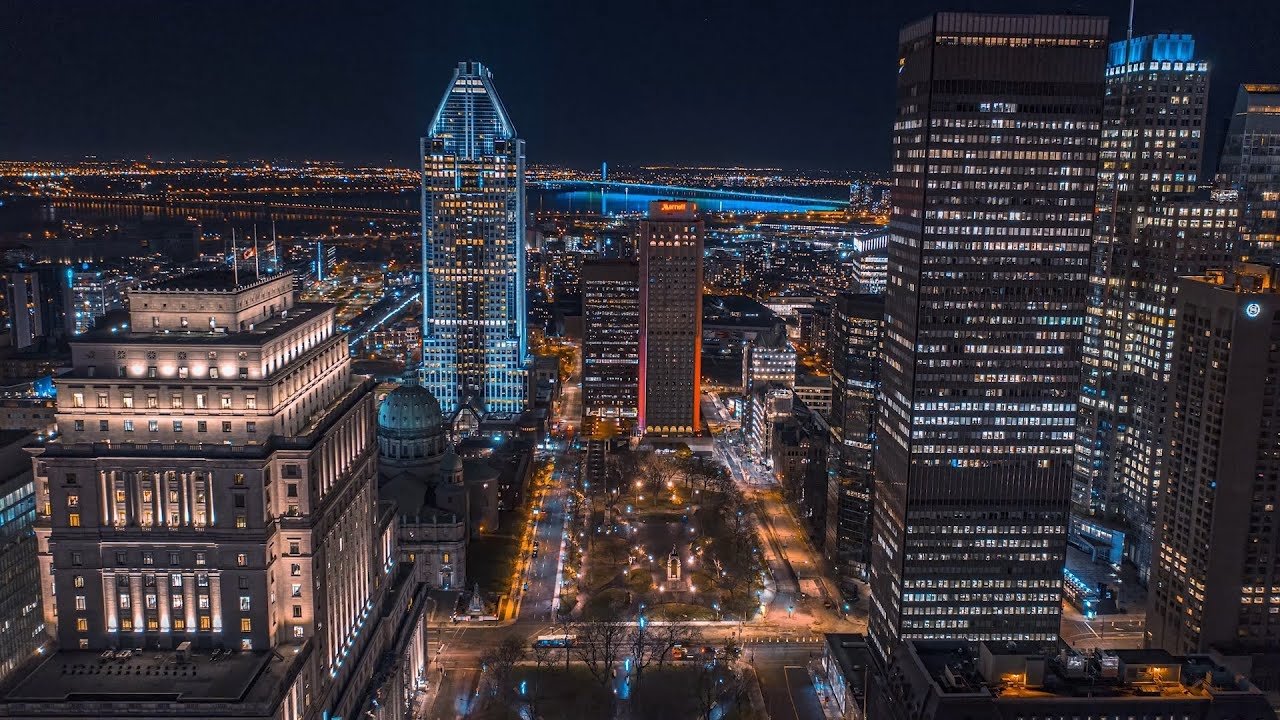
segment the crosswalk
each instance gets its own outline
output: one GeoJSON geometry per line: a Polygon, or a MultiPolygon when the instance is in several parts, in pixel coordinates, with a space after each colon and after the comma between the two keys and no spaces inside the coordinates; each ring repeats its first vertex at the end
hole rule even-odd
{"type": "Polygon", "coordinates": [[[778,636],[768,637],[746,638],[742,640],[742,644],[777,644],[794,643],[801,644],[822,642],[824,639],[824,635],[809,635],[805,636],[778,636]]]}

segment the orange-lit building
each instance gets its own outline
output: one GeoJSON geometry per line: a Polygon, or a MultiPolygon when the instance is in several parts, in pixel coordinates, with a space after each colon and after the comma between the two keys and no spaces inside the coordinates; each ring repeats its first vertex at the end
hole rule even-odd
{"type": "Polygon", "coordinates": [[[639,424],[645,434],[658,437],[696,436],[700,429],[699,399],[702,299],[702,261],[705,226],[698,216],[696,203],[686,201],[655,201],[650,204],[648,217],[640,222],[640,369],[639,424]]]}

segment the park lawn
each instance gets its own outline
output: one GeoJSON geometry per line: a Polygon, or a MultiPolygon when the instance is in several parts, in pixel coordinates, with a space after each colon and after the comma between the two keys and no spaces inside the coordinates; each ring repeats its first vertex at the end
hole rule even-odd
{"type": "Polygon", "coordinates": [[[620,618],[628,608],[628,591],[620,588],[609,588],[598,592],[593,592],[588,598],[582,610],[582,620],[615,620],[620,618]]]}
{"type": "Polygon", "coordinates": [[[613,535],[600,535],[593,538],[591,547],[587,554],[587,563],[585,585],[587,590],[594,591],[615,579],[626,566],[629,544],[626,539],[613,535]]]}
{"type": "Polygon", "coordinates": [[[712,620],[716,619],[714,611],[703,605],[678,602],[662,603],[659,598],[655,598],[655,602],[650,605],[652,609],[648,611],[655,620],[712,620]]]}

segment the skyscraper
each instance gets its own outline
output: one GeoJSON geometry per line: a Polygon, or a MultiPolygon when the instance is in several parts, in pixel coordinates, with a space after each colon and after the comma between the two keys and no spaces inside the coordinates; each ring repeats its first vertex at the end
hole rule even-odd
{"type": "Polygon", "coordinates": [[[1280,84],[1244,84],[1239,88],[1224,142],[1217,178],[1226,186],[1238,191],[1244,206],[1242,255],[1271,261],[1275,259],[1280,239],[1280,84]]]}
{"type": "Polygon", "coordinates": [[[832,364],[831,455],[827,507],[827,538],[823,549],[835,568],[838,581],[846,592],[856,587],[854,580],[864,581],[868,578],[871,542],[872,499],[874,490],[874,463],[877,440],[876,423],[880,400],[880,359],[884,322],[884,295],[843,294],[835,301],[829,337],[832,364]]]}
{"type": "Polygon", "coordinates": [[[1058,637],[1061,587],[1071,482],[1071,465],[1106,54],[1107,19],[1081,16],[1014,16],[938,13],[901,31],[884,351],[871,578],[871,634],[876,651],[887,657],[901,639],[955,638],[1052,642],[1058,637]]]}
{"type": "Polygon", "coordinates": [[[639,423],[644,433],[659,437],[678,437],[696,435],[700,428],[700,397],[702,302],[702,265],[704,222],[698,218],[696,204],[686,201],[655,201],[650,203],[648,217],[640,222],[640,378],[639,423]]]}
{"type": "Polygon", "coordinates": [[[1168,455],[1159,515],[1158,556],[1153,564],[1146,626],[1149,646],[1174,652],[1199,653],[1215,649],[1229,655],[1235,650],[1273,652],[1280,644],[1280,628],[1275,612],[1280,603],[1280,524],[1278,483],[1280,464],[1276,438],[1280,428],[1280,395],[1276,394],[1275,378],[1280,375],[1280,284],[1273,268],[1246,265],[1182,279],[1177,297],[1178,324],[1169,394],[1168,455]]]}
{"type": "Polygon", "coordinates": [[[1144,344],[1144,336],[1168,330],[1177,271],[1202,272],[1206,265],[1183,266],[1178,253],[1183,244],[1142,237],[1142,227],[1163,201],[1191,194],[1200,178],[1209,78],[1207,63],[1194,59],[1194,39],[1188,35],[1155,35],[1111,44],[1107,71],[1094,238],[1090,272],[1090,302],[1086,319],[1084,369],[1078,424],[1073,500],[1077,514],[1121,522],[1128,529],[1126,551],[1142,570],[1149,565],[1151,488],[1158,485],[1158,421],[1163,403],[1159,388],[1142,379],[1167,364],[1157,357],[1137,359],[1134,354],[1167,353],[1169,336],[1159,340],[1159,350],[1144,344]]]}
{"type": "Polygon", "coordinates": [[[420,146],[423,159],[423,242],[424,302],[422,379],[448,414],[465,405],[482,412],[518,412],[525,409],[527,349],[524,230],[524,148],[495,90],[491,72],[478,62],[460,62],[420,146]]]}
{"type": "Polygon", "coordinates": [[[131,295],[128,333],[99,328],[72,341],[72,370],[57,381],[60,437],[34,459],[44,617],[59,650],[5,694],[6,716],[104,716],[140,710],[153,717],[185,715],[278,718],[354,716],[362,711],[375,666],[407,632],[418,632],[417,642],[404,642],[410,665],[386,677],[417,677],[425,670],[421,611],[405,619],[406,593],[426,592],[412,572],[395,572],[395,522],[388,506],[379,506],[372,381],[351,375],[346,336],[336,331],[334,305],[295,302],[289,273],[238,283],[226,271],[189,275],[131,295]],[[119,648],[179,651],[158,692],[149,657],[146,673],[122,659],[119,673],[73,674],[69,668],[95,663],[100,651],[119,648]],[[216,663],[207,654],[215,648],[237,649],[238,658],[216,663]]]}
{"type": "Polygon", "coordinates": [[[583,413],[590,421],[609,420],[617,422],[624,431],[634,426],[638,412],[639,376],[639,277],[637,264],[632,260],[586,261],[582,267],[583,362],[582,385],[583,413]]]}
{"type": "Polygon", "coordinates": [[[0,324],[0,329],[7,333],[9,345],[19,349],[45,347],[51,350],[67,338],[75,326],[71,313],[70,269],[49,264],[24,265],[0,271],[0,324]]]}

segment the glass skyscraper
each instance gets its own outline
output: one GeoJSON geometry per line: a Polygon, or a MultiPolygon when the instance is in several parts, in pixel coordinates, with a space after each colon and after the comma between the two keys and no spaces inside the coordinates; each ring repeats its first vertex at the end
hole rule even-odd
{"type": "Polygon", "coordinates": [[[1256,261],[1274,261],[1277,256],[1277,242],[1280,237],[1280,84],[1246,84],[1239,87],[1224,143],[1218,173],[1218,180],[1227,187],[1237,191],[1244,208],[1242,254],[1256,261]]]}
{"type": "Polygon", "coordinates": [[[448,414],[464,406],[483,412],[521,412],[525,407],[527,342],[525,297],[524,210],[524,148],[494,88],[491,71],[479,63],[465,61],[458,66],[421,145],[423,161],[423,246],[424,302],[422,380],[448,414]]]}
{"type": "Polygon", "coordinates": [[[883,657],[906,639],[1025,640],[1052,644],[1058,640],[1075,422],[1106,57],[1107,19],[1096,17],[939,13],[906,27],[900,35],[886,313],[872,547],[870,629],[874,646],[883,657]]]}
{"type": "Polygon", "coordinates": [[[1191,235],[1169,236],[1158,227],[1146,230],[1154,220],[1179,211],[1164,205],[1193,193],[1200,178],[1209,83],[1208,64],[1195,58],[1195,43],[1191,35],[1161,34],[1112,43],[1109,54],[1090,280],[1090,299],[1085,332],[1083,381],[1078,419],[1073,498],[1076,512],[1092,522],[1117,523],[1127,531],[1125,552],[1144,578],[1149,567],[1155,499],[1161,480],[1161,433],[1173,322],[1172,309],[1178,274],[1195,274],[1230,260],[1231,242],[1201,234],[1211,226],[1191,228],[1191,235]]]}

